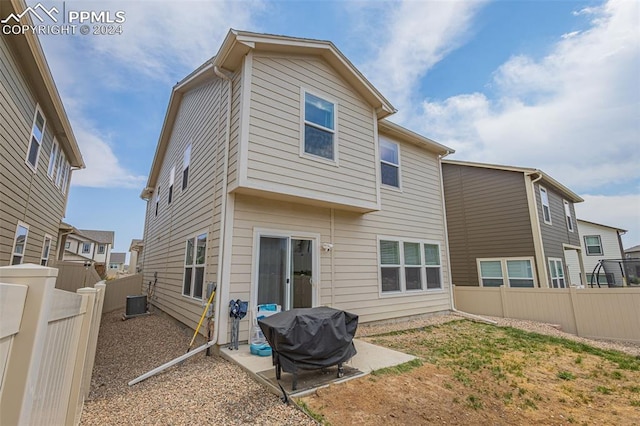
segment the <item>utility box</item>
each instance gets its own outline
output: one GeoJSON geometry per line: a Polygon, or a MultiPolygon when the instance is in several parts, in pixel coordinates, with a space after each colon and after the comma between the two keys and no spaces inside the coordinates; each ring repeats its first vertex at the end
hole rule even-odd
{"type": "Polygon", "coordinates": [[[147,305],[146,295],[136,295],[134,296],[127,296],[125,317],[131,317],[145,314],[147,305]]]}

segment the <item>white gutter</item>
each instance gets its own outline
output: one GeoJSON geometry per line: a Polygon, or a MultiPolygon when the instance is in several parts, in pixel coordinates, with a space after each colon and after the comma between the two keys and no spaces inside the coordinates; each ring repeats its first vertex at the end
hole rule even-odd
{"type": "Polygon", "coordinates": [[[441,199],[443,214],[447,263],[449,271],[449,286],[451,305],[451,311],[461,316],[493,325],[497,325],[497,322],[481,316],[457,310],[456,310],[453,289],[452,270],[450,256],[450,250],[448,234],[448,228],[446,210],[444,190],[443,177],[442,159],[452,152],[447,150],[446,154],[438,155],[438,160],[440,172],[440,179],[441,199]]]}

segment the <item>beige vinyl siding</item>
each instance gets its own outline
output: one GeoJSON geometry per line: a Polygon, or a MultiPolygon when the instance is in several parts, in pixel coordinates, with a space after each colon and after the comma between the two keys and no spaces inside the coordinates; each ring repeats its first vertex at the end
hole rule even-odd
{"type": "MultiPolygon", "coordinates": [[[[0,41],[0,201],[0,267],[10,264],[11,253],[17,222],[21,221],[29,225],[29,230],[23,263],[40,263],[45,233],[52,236],[51,259],[55,257],[59,224],[64,212],[66,197],[47,176],[47,169],[54,136],[47,121],[35,174],[25,163],[34,115],[38,101],[29,86],[28,79],[23,76],[21,67],[16,56],[6,43],[3,37],[0,41]]],[[[49,121],[50,117],[46,110],[42,112],[49,121]]]]}
{"type": "Polygon", "coordinates": [[[226,125],[226,83],[217,79],[193,89],[184,95],[176,118],[168,147],[159,176],[160,199],[157,217],[155,213],[155,193],[147,203],[145,245],[143,257],[144,278],[145,284],[154,279],[154,272],[158,273],[154,303],[161,309],[194,329],[202,310],[202,302],[182,295],[186,240],[202,232],[207,232],[207,256],[204,283],[216,281],[218,249],[219,219],[224,141],[226,125]],[[182,191],[182,173],[176,173],[172,203],[168,205],[169,173],[173,166],[181,170],[185,147],[191,143],[191,155],[188,188],[182,191]]]}
{"type": "Polygon", "coordinates": [[[288,194],[304,193],[306,198],[328,201],[340,196],[342,204],[368,205],[375,206],[377,202],[377,188],[375,162],[374,125],[372,108],[338,76],[336,72],[319,58],[264,56],[254,55],[251,79],[251,97],[249,115],[250,122],[247,171],[247,186],[266,184],[276,192],[288,194]],[[316,95],[337,101],[337,150],[338,166],[329,161],[318,160],[308,155],[300,156],[301,137],[301,89],[311,90],[316,95]]]}
{"type": "Polygon", "coordinates": [[[230,126],[229,156],[228,169],[228,188],[234,188],[238,183],[238,153],[240,134],[241,100],[241,85],[242,87],[241,73],[239,72],[234,75],[232,82],[232,100],[230,126]]]}
{"type": "MultiPolygon", "coordinates": [[[[257,280],[252,274],[256,263],[253,231],[257,228],[289,232],[311,233],[320,234],[320,243],[333,243],[332,252],[319,251],[320,276],[317,285],[318,305],[332,306],[359,314],[361,322],[374,321],[447,310],[451,308],[449,288],[449,269],[447,263],[443,210],[440,188],[440,173],[436,156],[414,145],[400,143],[402,159],[403,192],[382,189],[382,211],[365,214],[237,194],[235,201],[230,299],[250,300],[250,307],[256,303],[251,300],[253,281],[257,280]],[[380,296],[377,237],[380,235],[423,240],[440,244],[443,290],[388,296],[380,296]]],[[[240,341],[248,339],[249,319],[241,323],[240,341]]],[[[221,338],[229,339],[228,330],[221,338]]]]}
{"type": "MultiPolygon", "coordinates": [[[[582,248],[584,269],[585,274],[591,274],[601,259],[623,259],[624,255],[621,251],[618,235],[616,229],[582,221],[579,221],[577,226],[580,239],[580,244],[582,248]],[[603,254],[599,255],[587,255],[587,249],[584,238],[586,236],[600,236],[600,238],[603,254]]],[[[614,275],[617,285],[622,285],[622,277],[618,269],[614,275]]]]}
{"type": "Polygon", "coordinates": [[[518,172],[490,169],[452,164],[442,164],[453,284],[461,286],[479,286],[476,258],[534,257],[535,255],[525,184],[522,173],[518,172]]]}

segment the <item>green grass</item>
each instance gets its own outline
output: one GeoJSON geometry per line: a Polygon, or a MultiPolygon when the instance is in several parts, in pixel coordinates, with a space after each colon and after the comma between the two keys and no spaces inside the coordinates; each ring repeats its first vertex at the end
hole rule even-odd
{"type": "Polygon", "coordinates": [[[596,389],[596,391],[603,394],[608,395],[612,394],[612,390],[604,386],[597,386],[596,389]]]}
{"type": "Polygon", "coordinates": [[[563,380],[571,380],[575,379],[575,375],[570,372],[566,371],[561,371],[557,373],[557,377],[563,380]]]}
{"type": "Polygon", "coordinates": [[[375,376],[389,375],[397,375],[408,372],[423,365],[423,361],[417,358],[412,360],[405,363],[390,367],[380,369],[372,371],[371,374],[375,376]]]}
{"type": "Polygon", "coordinates": [[[482,402],[480,398],[474,395],[469,395],[467,398],[467,405],[469,405],[472,409],[477,410],[481,409],[483,406],[482,402]]]}
{"type": "Polygon", "coordinates": [[[309,416],[321,425],[328,426],[332,425],[325,419],[323,415],[315,412],[302,400],[298,398],[295,402],[300,409],[309,416]]]}

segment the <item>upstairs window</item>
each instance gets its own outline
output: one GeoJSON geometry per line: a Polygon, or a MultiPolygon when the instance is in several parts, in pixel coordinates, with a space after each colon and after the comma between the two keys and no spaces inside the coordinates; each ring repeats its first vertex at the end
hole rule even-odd
{"type": "Polygon", "coordinates": [[[157,187],[155,194],[155,216],[159,215],[158,214],[159,202],[160,186],[157,187]]]}
{"type": "Polygon", "coordinates": [[[105,245],[103,244],[99,244],[98,246],[97,253],[100,254],[104,254],[105,252],[105,245]]]}
{"type": "Polygon", "coordinates": [[[584,237],[585,246],[587,255],[603,255],[603,250],[600,235],[590,235],[584,237]]]}
{"type": "Polygon", "coordinates": [[[52,179],[54,179],[54,173],[56,169],[56,164],[58,156],[59,148],[59,146],[55,138],[54,139],[52,145],[49,162],[47,174],[52,179]]]}
{"type": "Polygon", "coordinates": [[[564,200],[563,201],[565,214],[567,226],[567,228],[570,232],[574,232],[574,228],[571,211],[570,204],[568,201],[564,200]]]}
{"type": "Polygon", "coordinates": [[[546,189],[542,187],[539,187],[542,206],[543,216],[544,222],[548,224],[552,224],[551,217],[549,201],[548,194],[546,189]]]}
{"type": "Polygon", "coordinates": [[[83,254],[87,254],[90,253],[91,243],[87,242],[84,242],[82,245],[82,252],[83,254]]]}
{"type": "Polygon", "coordinates": [[[169,181],[168,203],[169,204],[171,204],[172,200],[174,182],[175,178],[175,165],[171,170],[170,172],[169,181]]]}
{"type": "Polygon", "coordinates": [[[185,262],[184,266],[183,295],[199,299],[202,299],[203,292],[206,254],[207,234],[203,233],[195,237],[187,239],[186,243],[185,262]]]}
{"type": "Polygon", "coordinates": [[[71,243],[67,241],[68,242],[65,242],[64,248],[66,249],[70,249],[71,243]]]}
{"type": "Polygon", "coordinates": [[[29,230],[29,226],[21,222],[18,222],[14,239],[14,243],[12,253],[11,265],[15,265],[23,263],[24,256],[27,240],[29,230]]]}
{"type": "Polygon", "coordinates": [[[382,139],[380,139],[381,180],[382,184],[398,188],[400,187],[400,173],[399,150],[399,145],[395,143],[382,139]]]}
{"type": "Polygon", "coordinates": [[[188,185],[189,169],[190,164],[191,148],[191,144],[189,144],[186,148],[184,154],[183,164],[182,183],[182,190],[185,191],[188,185]]]}
{"type": "Polygon", "coordinates": [[[335,142],[336,136],[335,132],[336,126],[336,104],[308,92],[304,92],[304,153],[320,157],[334,161],[336,160],[336,146],[335,142]]]}
{"type": "Polygon", "coordinates": [[[49,257],[52,239],[51,235],[45,234],[41,258],[41,266],[47,266],[49,257]]]}
{"type": "Polygon", "coordinates": [[[42,114],[39,107],[37,107],[34,116],[30,138],[29,148],[27,154],[26,162],[31,167],[34,172],[36,171],[41,146],[43,139],[46,120],[42,114]]]}

